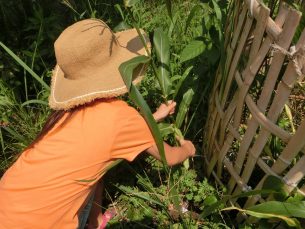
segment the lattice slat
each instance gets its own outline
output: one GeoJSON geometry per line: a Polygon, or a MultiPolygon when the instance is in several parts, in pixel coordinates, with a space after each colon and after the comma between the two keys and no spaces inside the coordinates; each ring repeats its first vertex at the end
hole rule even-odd
{"type": "MultiPolygon", "coordinates": [[[[305,185],[298,187],[305,179],[305,120],[300,120],[296,131],[291,133],[279,126],[277,122],[283,114],[283,108],[288,102],[291,94],[297,82],[305,79],[302,75],[305,71],[305,28],[295,47],[296,52],[291,54],[290,46],[301,17],[301,13],[282,4],[277,17],[273,21],[269,16],[270,10],[256,1],[245,0],[239,9],[234,9],[235,18],[227,24],[235,29],[231,32],[227,30],[225,42],[227,55],[224,71],[218,69],[212,95],[209,102],[209,119],[207,123],[207,130],[205,135],[206,143],[203,148],[205,153],[206,170],[208,176],[212,175],[220,182],[228,186],[229,193],[235,194],[255,188],[260,190],[267,175],[279,176],[286,184],[289,191],[299,187],[298,192],[304,193],[305,185]],[[271,136],[280,140],[284,150],[274,156],[272,164],[264,154],[264,150],[271,136]],[[254,184],[251,177],[259,169],[262,176],[254,184]],[[221,180],[225,172],[225,180],[221,180]],[[254,7],[250,9],[252,1],[254,7]]],[[[251,206],[261,199],[260,195],[247,199],[245,206],[251,206]]]]}

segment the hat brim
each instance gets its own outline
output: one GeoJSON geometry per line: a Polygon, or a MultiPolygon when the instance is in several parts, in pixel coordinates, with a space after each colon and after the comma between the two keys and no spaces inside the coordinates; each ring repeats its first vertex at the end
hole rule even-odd
{"type": "MultiPolygon", "coordinates": [[[[127,92],[127,89],[119,71],[120,64],[134,57],[141,55],[147,55],[147,54],[135,28],[121,32],[115,33],[119,47],[118,50],[111,60],[111,64],[107,64],[96,70],[97,72],[93,76],[89,76],[84,79],[70,79],[66,78],[64,73],[60,67],[57,64],[52,74],[51,90],[49,100],[50,107],[55,110],[67,110],[73,107],[87,103],[88,103],[98,98],[110,98],[119,96],[127,92]]],[[[145,64],[137,68],[134,73],[133,83],[136,84],[141,81],[145,72],[145,64]]],[[[149,44],[148,38],[146,39],[148,46],[149,44]]]]}

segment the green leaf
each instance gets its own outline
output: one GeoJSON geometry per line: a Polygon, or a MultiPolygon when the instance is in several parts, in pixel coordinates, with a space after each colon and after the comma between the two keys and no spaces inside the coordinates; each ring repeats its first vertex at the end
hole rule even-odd
{"type": "Polygon", "coordinates": [[[247,210],[242,209],[235,207],[230,207],[223,209],[223,211],[230,210],[237,210],[245,213],[252,216],[259,218],[265,218],[263,219],[272,218],[277,218],[282,220],[286,222],[289,226],[296,227],[301,229],[299,221],[295,220],[297,219],[289,218],[289,217],[285,215],[281,215],[276,213],[266,213],[257,211],[247,210]]]}
{"type": "Polygon", "coordinates": [[[292,132],[293,133],[295,133],[296,130],[295,129],[293,119],[292,113],[290,108],[286,103],[284,106],[286,114],[289,120],[291,126],[292,132]]]}
{"type": "MultiPolygon", "coordinates": [[[[135,172],[137,177],[138,181],[137,183],[144,188],[145,191],[149,193],[150,197],[154,200],[160,203],[162,203],[163,200],[161,199],[163,196],[157,193],[155,188],[154,188],[153,184],[150,180],[147,174],[145,172],[145,175],[146,177],[141,176],[139,173],[135,172]]],[[[168,210],[166,205],[163,205],[164,210],[167,212],[168,210]]]]}
{"type": "Polygon", "coordinates": [[[146,56],[142,55],[133,58],[123,63],[119,66],[119,70],[123,79],[128,90],[130,90],[132,86],[133,75],[134,69],[140,65],[141,64],[146,64],[149,62],[150,58],[146,56]]]}
{"type": "Polygon", "coordinates": [[[156,52],[157,58],[160,64],[157,75],[160,86],[165,97],[166,97],[170,94],[171,86],[171,82],[169,76],[170,53],[170,49],[168,35],[160,28],[159,28],[155,30],[154,35],[153,41],[155,50],[156,52]]]}
{"type": "MultiPolygon", "coordinates": [[[[124,81],[128,89],[129,95],[131,99],[139,108],[151,131],[157,146],[164,168],[168,176],[170,172],[168,166],[165,155],[163,139],[161,134],[149,107],[136,87],[132,83],[133,70],[140,64],[146,64],[150,59],[145,56],[138,56],[121,64],[119,67],[119,70],[124,81]]],[[[171,175],[169,178],[169,187],[171,187],[169,193],[169,198],[174,204],[176,211],[177,209],[180,213],[180,209],[179,205],[181,202],[176,188],[174,188],[175,184],[171,175]]]]}
{"type": "Polygon", "coordinates": [[[115,4],[114,7],[120,14],[123,20],[125,19],[125,17],[121,7],[120,4],[115,4]]]}
{"type": "Polygon", "coordinates": [[[139,198],[150,202],[158,205],[162,207],[164,207],[164,204],[161,202],[157,201],[150,197],[148,193],[146,192],[141,192],[143,193],[137,192],[136,192],[132,189],[128,187],[124,186],[116,186],[118,189],[127,194],[130,195],[134,196],[139,198]]]}
{"type": "Polygon", "coordinates": [[[175,89],[174,93],[173,98],[177,98],[176,97],[184,81],[189,74],[190,72],[193,68],[193,66],[188,67],[186,70],[185,70],[183,74],[180,78],[175,88],[175,89]]]}
{"type": "Polygon", "coordinates": [[[162,133],[163,138],[169,135],[174,133],[174,129],[172,124],[168,123],[159,123],[158,125],[161,135],[162,133]]]}
{"type": "Polygon", "coordinates": [[[183,135],[180,129],[174,126],[174,133],[175,137],[179,139],[183,139],[183,135]]]}
{"type": "Polygon", "coordinates": [[[131,28],[130,24],[129,26],[125,21],[120,22],[117,26],[114,27],[113,31],[116,32],[123,31],[131,28]]]}
{"type": "Polygon", "coordinates": [[[262,189],[272,189],[276,191],[277,192],[273,194],[274,199],[280,201],[284,201],[289,195],[287,188],[285,188],[285,185],[280,178],[271,175],[269,176],[268,176],[264,182],[262,189]]]}
{"type": "Polygon", "coordinates": [[[24,62],[15,54],[6,46],[1,42],[0,41],[0,45],[9,55],[31,75],[47,90],[50,90],[50,87],[44,82],[42,78],[37,75],[28,65],[24,62]]]}
{"type": "Polygon", "coordinates": [[[222,15],[221,10],[216,0],[212,0],[213,5],[217,20],[218,19],[221,23],[222,17],[222,15]]]}
{"type": "Polygon", "coordinates": [[[48,102],[42,100],[34,99],[33,100],[29,100],[21,104],[22,107],[30,104],[41,104],[47,106],[48,106],[48,102]]]}
{"type": "Polygon", "coordinates": [[[167,0],[165,1],[166,3],[167,11],[170,18],[172,19],[172,7],[171,0],[167,0]]]}
{"type": "Polygon", "coordinates": [[[170,23],[170,25],[168,31],[168,37],[170,38],[172,35],[172,33],[175,27],[179,14],[180,13],[176,12],[170,23]]]}
{"type": "Polygon", "coordinates": [[[119,70],[127,88],[129,93],[129,96],[134,103],[138,106],[152,133],[159,151],[163,164],[166,170],[168,169],[167,162],[165,156],[164,146],[162,136],[156,123],[154,119],[150,109],[142,96],[136,87],[132,84],[133,72],[135,68],[141,64],[146,64],[149,62],[150,58],[146,56],[137,56],[123,63],[119,66],[119,70]]]}
{"type": "Polygon", "coordinates": [[[140,0],[124,0],[124,6],[127,7],[131,7],[137,4],[140,0]]]}
{"type": "Polygon", "coordinates": [[[211,206],[211,205],[216,203],[218,201],[216,197],[213,195],[206,197],[204,201],[204,205],[207,206],[211,206]]]}
{"type": "Polygon", "coordinates": [[[176,125],[179,129],[180,128],[185,118],[186,114],[188,110],[193,97],[194,93],[193,89],[190,89],[184,93],[183,98],[179,106],[179,109],[176,118],[176,125]]]}
{"type": "Polygon", "coordinates": [[[185,33],[190,26],[190,23],[194,16],[196,15],[197,11],[201,10],[202,8],[203,7],[199,4],[196,4],[191,10],[186,21],[185,29],[185,33]]]}
{"type": "Polygon", "coordinates": [[[14,129],[9,127],[10,126],[3,126],[5,127],[1,127],[8,132],[10,134],[12,135],[10,136],[14,136],[12,137],[20,142],[26,142],[26,139],[14,129]]]}
{"type": "Polygon", "coordinates": [[[295,202],[291,202],[289,203],[287,202],[273,201],[269,201],[264,203],[253,206],[246,209],[247,210],[255,212],[270,214],[274,214],[281,215],[288,217],[290,217],[305,218],[305,201],[295,202]]]}
{"type": "Polygon", "coordinates": [[[295,193],[295,194],[289,197],[285,202],[293,203],[294,202],[298,202],[304,200],[305,197],[301,194],[299,193],[295,193]]]}
{"type": "Polygon", "coordinates": [[[270,194],[276,192],[272,190],[253,190],[255,191],[251,191],[243,193],[234,196],[228,195],[230,196],[223,196],[221,200],[220,200],[208,207],[206,207],[200,215],[200,218],[203,219],[211,214],[223,204],[225,204],[228,200],[233,199],[239,198],[252,196],[262,194],[270,194]]]}
{"type": "Polygon", "coordinates": [[[156,51],[158,61],[161,63],[169,64],[169,40],[168,36],[161,28],[157,28],[154,32],[154,36],[153,41],[154,43],[154,47],[156,51]]]}
{"type": "Polygon", "coordinates": [[[206,46],[204,42],[199,40],[193,40],[183,49],[180,55],[181,58],[180,61],[183,62],[190,60],[198,56],[204,52],[206,46]]]}

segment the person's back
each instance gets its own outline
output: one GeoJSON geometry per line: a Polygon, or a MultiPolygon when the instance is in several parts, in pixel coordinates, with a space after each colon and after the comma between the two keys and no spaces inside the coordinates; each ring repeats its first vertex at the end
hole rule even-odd
{"type": "Polygon", "coordinates": [[[18,160],[5,174],[0,183],[0,228],[76,228],[78,224],[78,212],[94,185],[103,174],[108,165],[112,163],[116,158],[123,158],[131,161],[139,153],[153,145],[154,141],[144,120],[137,111],[130,107],[125,102],[118,100],[110,100],[106,102],[96,102],[77,111],[62,127],[60,122],[40,141],[31,148],[22,153],[18,160]]]}

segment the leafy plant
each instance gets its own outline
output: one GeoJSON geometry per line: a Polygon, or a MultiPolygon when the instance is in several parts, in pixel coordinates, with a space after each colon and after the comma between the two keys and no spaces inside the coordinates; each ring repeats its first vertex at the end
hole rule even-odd
{"type": "MultiPolygon", "coordinates": [[[[171,26],[168,33],[163,29],[159,28],[154,30],[153,41],[154,46],[152,52],[151,52],[145,47],[150,59],[144,56],[134,58],[122,64],[119,69],[127,87],[129,90],[129,96],[140,109],[149,125],[156,140],[163,164],[168,176],[169,192],[171,194],[169,197],[170,202],[162,209],[167,209],[173,203],[173,210],[177,212],[178,216],[182,217],[181,203],[183,202],[178,196],[178,191],[175,185],[177,181],[169,172],[165,158],[162,140],[162,136],[166,138],[171,135],[182,137],[182,133],[179,129],[186,118],[186,115],[192,101],[194,93],[193,89],[189,88],[183,95],[175,121],[171,120],[172,124],[167,122],[159,124],[161,132],[158,130],[154,120],[148,107],[134,85],[131,82],[134,69],[140,64],[145,64],[149,61],[152,71],[156,78],[162,94],[162,98],[166,100],[177,96],[183,82],[192,69],[194,65],[187,67],[182,77],[177,76],[172,78],[172,72],[174,72],[171,61],[170,46],[171,35],[173,30],[175,17],[170,14],[171,26]],[[175,82],[177,78],[178,83],[175,82]]],[[[131,10],[139,1],[125,1],[125,8],[128,14],[131,18],[131,23],[136,29],[140,37],[142,37],[143,45],[146,46],[146,44],[139,29],[139,23],[135,18],[131,10]]],[[[200,53],[189,57],[192,50],[187,47],[183,50],[180,64],[181,64],[192,59],[200,54],[204,49],[199,49],[200,53]]],[[[188,169],[189,167],[189,163],[187,160],[184,166],[188,169]]],[[[181,217],[183,226],[186,227],[185,221],[181,217]]],[[[219,17],[219,12],[217,11],[216,16],[219,17]]],[[[195,49],[198,50],[198,46],[194,46],[195,49]]],[[[124,20],[128,17],[122,16],[124,20]]],[[[215,2],[214,7],[218,6],[215,2]]],[[[173,12],[170,6],[170,12],[173,12]]],[[[181,171],[180,167],[177,171],[181,171]]]]}

